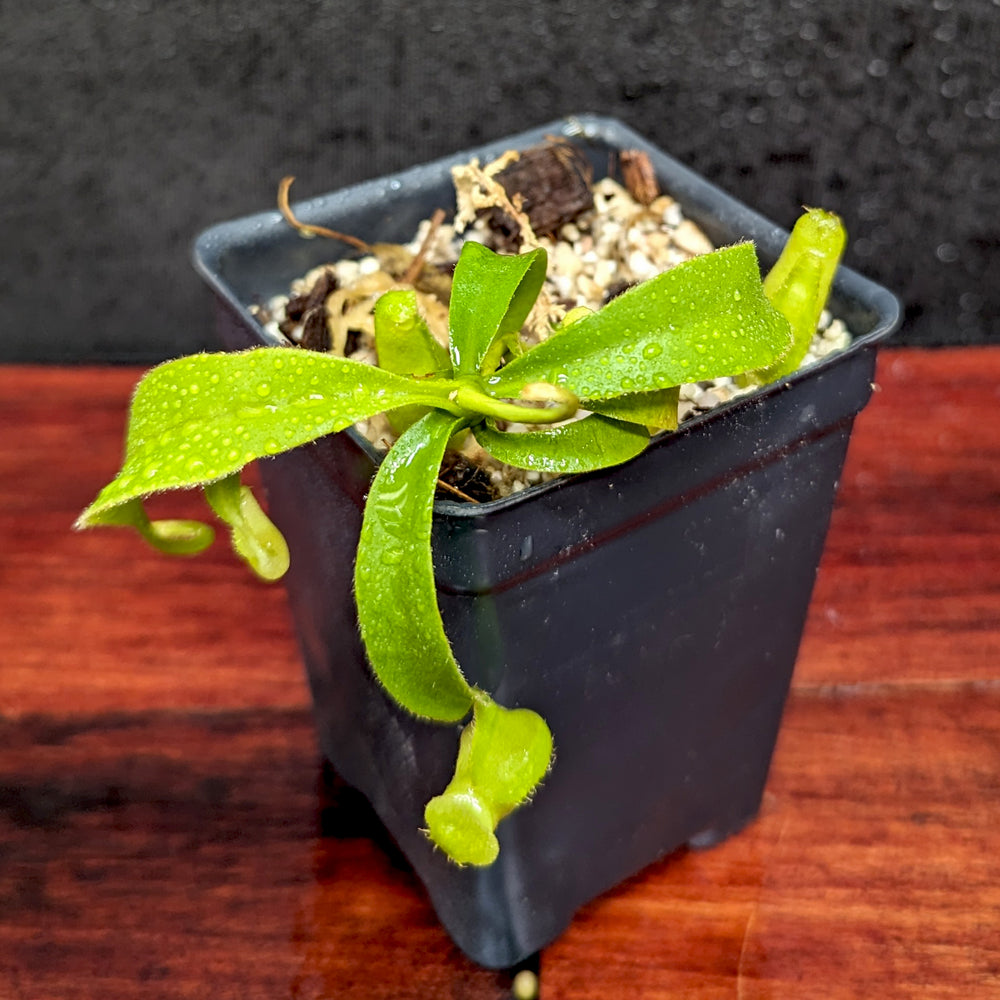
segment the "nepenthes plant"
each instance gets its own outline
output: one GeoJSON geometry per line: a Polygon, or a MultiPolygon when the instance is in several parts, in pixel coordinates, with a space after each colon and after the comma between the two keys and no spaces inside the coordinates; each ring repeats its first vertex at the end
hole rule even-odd
{"type": "Polygon", "coordinates": [[[142,379],[132,401],[122,470],[79,517],[76,527],[131,526],[158,549],[174,554],[195,554],[212,543],[213,529],[198,521],[149,520],[142,501],[154,492],[201,487],[213,512],[228,526],[235,551],[265,580],[279,579],[289,565],[288,547],[239,476],[246,465],[339,431],[384,412],[400,435],[381,462],[368,494],[357,552],[354,582],[359,626],[371,668],[387,694],[405,710],[441,724],[464,723],[452,781],[426,805],[427,835],[457,864],[490,865],[498,855],[497,824],[534,794],[553,762],[553,737],[544,719],[528,706],[502,706],[486,691],[469,684],[453,654],[438,611],[431,552],[431,529],[436,482],[446,448],[470,434],[496,459],[521,468],[559,474],[583,473],[624,463],[644,450],[652,434],[676,429],[680,385],[729,375],[756,384],[783,377],[799,367],[825,303],[845,240],[839,218],[813,209],[800,218],[780,258],[762,283],[754,245],[742,243],[694,258],[627,291],[596,312],[575,310],[542,342],[526,350],[518,336],[546,278],[545,250],[501,256],[472,241],[465,244],[455,268],[449,308],[449,348],[440,346],[422,320],[412,288],[391,289],[378,300],[373,320],[380,367],[292,347],[263,347],[239,353],[199,354],[161,364],[142,379]]]}

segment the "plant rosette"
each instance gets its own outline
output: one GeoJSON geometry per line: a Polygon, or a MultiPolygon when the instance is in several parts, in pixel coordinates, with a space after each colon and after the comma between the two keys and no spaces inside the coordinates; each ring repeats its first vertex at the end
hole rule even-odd
{"type": "MultiPolygon", "coordinates": [[[[434,489],[445,448],[469,434],[503,463],[569,476],[539,489],[551,499],[577,484],[592,488],[599,470],[618,469],[622,482],[653,451],[649,434],[675,428],[679,385],[729,375],[785,388],[817,325],[844,243],[839,221],[823,212],[805,214],[763,283],[753,243],[739,242],[682,264],[626,292],[596,312],[571,316],[542,343],[525,351],[517,336],[545,279],[545,251],[500,256],[473,242],[464,245],[452,281],[447,352],[430,336],[411,291],[388,291],[375,308],[375,333],[382,369],[323,354],[277,347],[179,359],[156,368],[142,380],[133,401],[123,469],[80,518],[80,525],[129,525],[166,552],[195,553],[211,542],[212,530],[201,523],[148,520],[141,501],[155,491],[200,487],[243,558],[267,580],[289,574],[294,600],[296,563],[328,578],[297,618],[322,725],[351,712],[343,692],[360,681],[355,668],[342,691],[310,634],[349,621],[352,595],[378,704],[359,721],[379,754],[389,732],[400,732],[389,768],[341,751],[342,734],[329,734],[323,743],[345,778],[364,790],[423,878],[445,924],[467,952],[486,965],[508,965],[552,938],[580,902],[679,843],[718,840],[754,815],[760,796],[851,419],[864,401],[838,399],[820,434],[799,414],[792,440],[769,447],[721,486],[721,495],[748,490],[760,522],[769,503],[749,486],[783,449],[811,456],[799,443],[816,438],[825,470],[803,469],[826,487],[808,528],[775,528],[775,539],[807,548],[805,563],[772,588],[783,601],[794,585],[786,624],[770,620],[772,596],[759,595],[755,613],[719,602],[718,580],[708,605],[718,650],[732,645],[727,619],[778,633],[753,654],[762,668],[777,661],[778,694],[754,695],[755,680],[723,669],[722,700],[748,695],[743,714],[711,712],[710,730],[736,719],[726,755],[763,734],[765,746],[734,766],[746,786],[718,813],[718,787],[697,792],[683,828],[656,819],[671,806],[669,789],[660,788],[639,817],[626,810],[616,839],[633,840],[628,856],[575,885],[565,847],[548,852],[532,831],[537,862],[560,865],[553,899],[541,905],[536,891],[520,911],[510,895],[523,876],[521,856],[505,856],[539,817],[570,809],[562,793],[589,767],[598,798],[623,765],[644,768],[643,740],[627,734],[603,761],[573,747],[598,737],[616,711],[612,696],[607,719],[588,705],[586,724],[564,722],[560,702],[579,702],[563,675],[552,685],[552,662],[537,663],[544,691],[508,668],[532,659],[521,640],[537,637],[538,627],[524,628],[524,604],[542,579],[555,586],[537,612],[541,620],[593,615],[596,600],[558,583],[560,573],[576,576],[603,534],[644,534],[649,518],[676,522],[672,499],[625,517],[629,528],[582,524],[575,540],[554,550],[533,532],[521,534],[514,571],[491,583],[475,565],[456,575],[436,553],[434,489]],[[291,474],[292,485],[267,482],[280,533],[239,480],[240,469],[258,458],[316,457],[352,423],[386,412],[401,432],[368,486],[360,528],[357,508],[367,473],[356,468],[336,483],[342,523],[312,525],[322,539],[307,541],[289,502],[308,518],[311,504],[288,497],[316,474],[315,466],[291,474]],[[446,857],[454,892],[450,898],[428,875],[446,857]],[[358,539],[352,586],[346,581],[343,544],[358,539]],[[442,774],[441,748],[458,733],[449,776],[442,774]],[[400,812],[412,817],[415,798],[423,798],[421,822],[404,832],[400,812]],[[318,566],[309,553],[336,551],[336,565],[318,566]],[[387,776],[401,763],[402,787],[393,788],[387,776]],[[471,898],[492,885],[493,902],[471,898]],[[511,434],[508,421],[531,429],[511,434]]],[[[659,648],[651,651],[642,625],[638,648],[621,636],[626,622],[604,621],[595,648],[607,677],[621,664],[673,673],[658,708],[692,710],[701,697],[673,662],[688,638],[658,612],[659,648]]],[[[707,629],[677,589],[688,553],[659,541],[660,576],[643,581],[692,616],[696,634],[707,629]]],[[[669,769],[704,770],[684,734],[669,769]]],[[[609,828],[589,805],[578,821],[592,826],[580,843],[609,828]]],[[[596,588],[636,588],[608,567],[596,588]]],[[[357,664],[356,637],[340,632],[344,659],[357,664]]],[[[559,644],[539,643],[535,654],[546,661],[559,656],[559,644]]],[[[869,363],[875,336],[863,337],[855,356],[869,363]]],[[[868,310],[883,336],[894,319],[868,310]]],[[[483,541],[483,528],[473,527],[459,547],[483,541]]],[[[641,597],[629,608],[619,614],[649,613],[641,597]]],[[[563,656],[569,666],[578,654],[570,640],[563,656]]],[[[591,666],[578,679],[595,684],[591,666]]],[[[613,814],[617,791],[604,802],[613,814]]]]}

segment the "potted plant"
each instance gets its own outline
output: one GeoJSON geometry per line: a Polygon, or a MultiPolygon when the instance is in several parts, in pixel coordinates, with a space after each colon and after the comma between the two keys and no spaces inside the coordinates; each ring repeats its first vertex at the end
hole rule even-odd
{"type": "MultiPolygon", "coordinates": [[[[136,391],[124,468],[81,518],[80,524],[128,524],[170,552],[196,552],[210,541],[211,530],[200,524],[148,521],[140,501],[151,491],[201,485],[241,555],[269,579],[284,575],[313,692],[322,748],[344,779],[365,793],[427,887],[438,914],[460,947],[483,965],[509,967],[554,938],[586,900],[684,843],[707,846],[740,828],[757,812],[853,417],[869,396],[876,343],[894,328],[898,312],[892,296],[856,275],[840,271],[830,301],[859,336],[842,355],[794,374],[799,351],[827,297],[842,245],[839,226],[822,213],[806,215],[793,240],[611,120],[573,119],[596,169],[614,148],[645,151],[663,184],[719,245],[754,239],[765,265],[786,249],[762,286],[754,247],[746,241],[674,268],[583,317],[570,315],[545,343],[522,353],[516,337],[545,277],[544,251],[502,257],[467,242],[456,266],[449,310],[450,348],[444,352],[425,329],[411,293],[399,289],[380,298],[374,323],[384,368],[363,367],[333,356],[283,348],[179,359],[151,372],[136,391]],[[481,504],[433,501],[438,466],[447,446],[468,433],[505,461],[567,475],[508,498],[481,504]],[[673,425],[679,383],[736,374],[765,387],[671,433],[649,433],[673,425]],[[402,435],[384,460],[350,425],[388,410],[402,435]],[[274,527],[239,481],[239,468],[260,457],[274,527]],[[504,431],[506,420],[536,427],[520,435],[504,431]]],[[[218,295],[221,336],[231,349],[259,346],[267,339],[248,309],[330,255],[269,214],[213,228],[197,244],[196,261],[218,295]]],[[[388,240],[408,239],[419,220],[450,199],[450,165],[536,144],[558,124],[300,206],[300,217],[388,240]]]]}

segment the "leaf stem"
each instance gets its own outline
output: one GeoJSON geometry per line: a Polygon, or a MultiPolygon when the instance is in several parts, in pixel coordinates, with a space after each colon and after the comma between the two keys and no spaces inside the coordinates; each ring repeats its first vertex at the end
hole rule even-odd
{"type": "Polygon", "coordinates": [[[500,400],[483,392],[474,384],[462,383],[450,398],[459,406],[468,411],[506,421],[545,424],[557,423],[573,416],[579,408],[579,400],[577,396],[565,388],[543,382],[536,382],[524,387],[521,392],[522,403],[500,400]],[[539,402],[554,404],[540,408],[529,404],[539,402]]]}

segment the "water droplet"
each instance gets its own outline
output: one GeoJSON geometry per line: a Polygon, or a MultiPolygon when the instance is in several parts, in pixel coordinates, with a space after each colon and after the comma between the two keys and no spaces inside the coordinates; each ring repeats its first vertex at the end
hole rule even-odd
{"type": "Polygon", "coordinates": [[[266,383],[260,383],[257,388],[257,394],[262,397],[267,397],[270,393],[270,386],[266,383]]]}
{"type": "Polygon", "coordinates": [[[953,263],[957,261],[960,255],[958,247],[954,243],[947,242],[941,244],[937,247],[935,252],[938,259],[944,263],[953,263]]]}
{"type": "Polygon", "coordinates": [[[656,343],[649,343],[644,348],[642,353],[645,358],[650,359],[657,357],[662,353],[662,347],[656,343]]]}
{"type": "Polygon", "coordinates": [[[741,298],[741,294],[739,290],[738,289],[734,291],[734,295],[733,296],[735,300],[739,301],[741,298]]]}
{"type": "Polygon", "coordinates": [[[383,550],[381,558],[382,562],[387,565],[398,565],[403,559],[405,554],[403,549],[397,548],[391,548],[383,550]]]}

